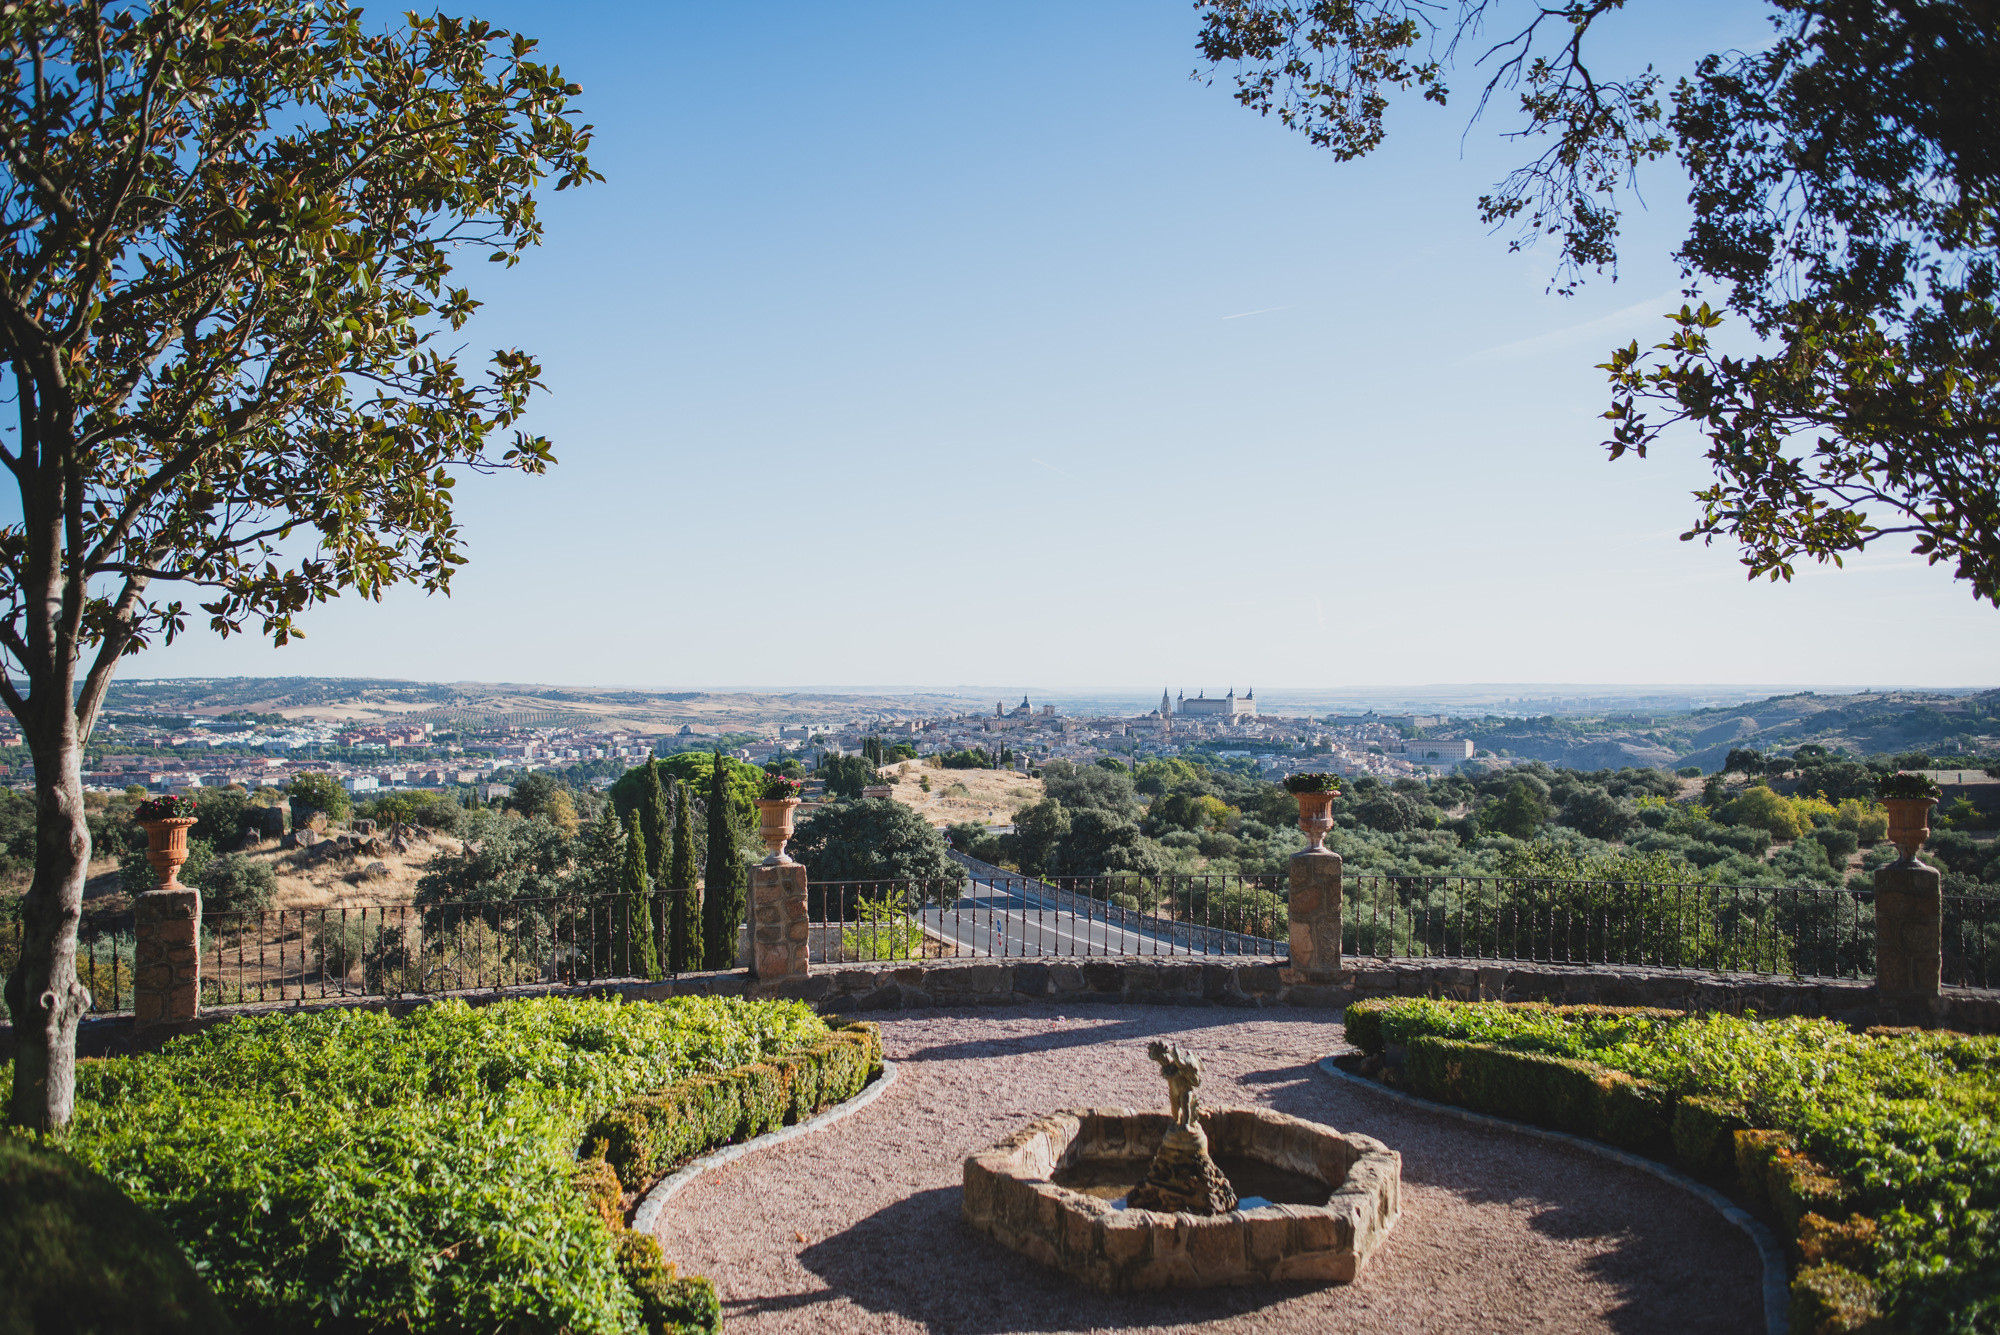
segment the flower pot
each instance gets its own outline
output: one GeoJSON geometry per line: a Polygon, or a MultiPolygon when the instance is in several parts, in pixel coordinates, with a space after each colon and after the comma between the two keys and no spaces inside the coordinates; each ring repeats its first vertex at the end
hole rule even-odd
{"type": "Polygon", "coordinates": [[[760,813],[759,835],[770,852],[763,865],[789,865],[794,861],[783,852],[786,844],[794,832],[793,815],[800,802],[798,798],[761,799],[756,804],[760,813]]]}
{"type": "Polygon", "coordinates": [[[141,822],[148,835],[147,861],[159,876],[158,890],[185,890],[178,880],[178,871],[188,858],[187,831],[197,822],[195,817],[174,817],[141,822]]]}
{"type": "Polygon", "coordinates": [[[1930,833],[1928,815],[1935,802],[1929,798],[1883,798],[1882,803],[1888,814],[1888,839],[1897,847],[1904,861],[1912,861],[1930,833]]]}
{"type": "Polygon", "coordinates": [[[1308,852],[1325,852],[1323,840],[1333,826],[1331,807],[1337,792],[1301,792],[1294,794],[1299,808],[1299,827],[1309,838],[1308,852]]]}

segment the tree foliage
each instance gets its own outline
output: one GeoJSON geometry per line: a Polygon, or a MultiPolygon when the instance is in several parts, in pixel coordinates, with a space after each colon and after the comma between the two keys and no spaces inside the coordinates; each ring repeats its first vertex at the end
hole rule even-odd
{"type": "Polygon", "coordinates": [[[1371,152],[1384,138],[1384,113],[1398,89],[1445,102],[1447,72],[1462,55],[1488,69],[1479,107],[1503,90],[1519,96],[1519,135],[1543,148],[1478,202],[1485,222],[1518,224],[1517,248],[1543,235],[1561,238],[1556,284],[1571,291],[1586,271],[1615,267],[1621,197],[1643,164],[1672,154],[1691,179],[1692,226],[1676,254],[1688,289],[1668,339],[1644,351],[1636,339],[1604,364],[1612,386],[1610,456],[1644,455],[1679,423],[1704,435],[1715,482],[1696,494],[1702,513],[1683,539],[1734,540],[1751,575],[1790,579],[1798,558],[1836,562],[1884,537],[1906,537],[1930,563],[1948,562],[1978,597],[2000,605],[2000,312],[1995,306],[2000,227],[2000,30],[1987,3],[1766,0],[1776,39],[1758,49],[1707,55],[1671,85],[1651,67],[1628,76],[1609,75],[1592,57],[1594,30],[1626,0],[1462,0],[1450,7],[1409,0],[1200,0],[1200,49],[1212,68],[1234,65],[1237,100],[1297,128],[1344,160],[1371,152]],[[1718,333],[1732,319],[1742,335],[1718,333]]]}
{"type": "Polygon", "coordinates": [[[575,87],[533,56],[533,43],[480,22],[414,14],[384,30],[365,26],[361,10],[289,0],[182,0],[154,5],[43,0],[0,10],[0,374],[16,420],[0,437],[0,461],[17,485],[20,504],[0,530],[0,697],[20,721],[36,765],[40,830],[36,879],[24,904],[25,947],[6,989],[21,1040],[12,1107],[17,1121],[52,1127],[68,1119],[75,1021],[87,1003],[74,974],[74,929],[88,847],[77,772],[117,662],[186,627],[191,597],[221,635],[255,628],[283,645],[304,609],[347,590],[373,599],[400,582],[444,592],[464,555],[452,502],[456,470],[545,470],[551,445],[517,427],[540,370],[525,352],[501,349],[482,371],[462,365],[456,343],[479,303],[451,277],[464,252],[510,264],[542,237],[534,191],[596,179],[586,157],[590,130],[570,120],[575,87]]]}

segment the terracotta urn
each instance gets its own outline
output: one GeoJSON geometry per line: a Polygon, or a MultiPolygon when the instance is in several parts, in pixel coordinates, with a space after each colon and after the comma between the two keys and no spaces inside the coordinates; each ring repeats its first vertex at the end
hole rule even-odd
{"type": "Polygon", "coordinates": [[[1294,794],[1299,808],[1299,827],[1309,838],[1308,852],[1325,852],[1323,840],[1333,827],[1331,808],[1333,801],[1339,794],[1335,792],[1299,792],[1294,794]]]}
{"type": "Polygon", "coordinates": [[[785,854],[785,845],[794,833],[793,815],[800,803],[800,799],[795,798],[761,799],[757,803],[760,814],[759,835],[769,851],[764,865],[789,865],[794,861],[785,854]]]}
{"type": "Polygon", "coordinates": [[[178,870],[188,859],[187,832],[196,822],[195,817],[171,817],[140,822],[148,835],[147,861],[160,877],[156,890],[178,890],[185,889],[178,880],[178,870]]]}
{"type": "Polygon", "coordinates": [[[1916,798],[1885,798],[1881,800],[1888,816],[1888,838],[1900,852],[1904,861],[1912,861],[1930,833],[1928,818],[1934,803],[1929,797],[1916,798]]]}

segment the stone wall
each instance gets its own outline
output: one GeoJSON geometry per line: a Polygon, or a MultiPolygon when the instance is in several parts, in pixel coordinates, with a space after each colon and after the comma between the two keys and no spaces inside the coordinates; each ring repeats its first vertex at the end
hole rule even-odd
{"type": "MultiPolygon", "coordinates": [[[[1330,1021],[1352,1000],[1384,996],[1426,996],[1465,1000],[1539,1001],[1788,1015],[1825,1015],[1855,1024],[1922,1023],[1969,1032],[2000,1033],[2000,991],[1948,988],[1915,1011],[1882,1004],[1871,981],[1812,980],[1646,969],[1441,960],[1348,961],[1348,967],[1307,974],[1263,958],[1158,961],[1124,959],[919,961],[869,968],[815,968],[809,976],[761,984],[743,970],[686,975],[671,981],[578,987],[553,986],[453,994],[475,1004],[533,995],[617,995],[632,1000],[656,1000],[678,995],[746,995],[801,998],[826,1015],[897,1009],[1038,1003],[1054,1005],[1139,1004],[1249,1008],[1285,1006],[1325,1010],[1330,1021]]],[[[436,998],[375,998],[205,1009],[197,1019],[137,1030],[128,1015],[87,1018],[79,1033],[79,1055],[102,1056],[149,1050],[166,1039],[246,1014],[340,1006],[405,1013],[436,998]]],[[[0,1025],[0,1061],[13,1055],[13,1030],[0,1025]]]]}

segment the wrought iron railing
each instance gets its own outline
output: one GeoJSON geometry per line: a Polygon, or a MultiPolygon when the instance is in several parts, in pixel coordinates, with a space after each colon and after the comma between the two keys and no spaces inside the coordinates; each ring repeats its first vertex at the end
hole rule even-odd
{"type": "MultiPolygon", "coordinates": [[[[447,903],[203,914],[201,937],[201,1003],[209,1006],[340,997],[397,997],[558,984],[578,985],[676,977],[673,905],[687,891],[658,891],[642,897],[615,896],[456,901],[447,903]]],[[[133,1005],[133,939],[129,928],[82,933],[77,968],[97,1013],[127,1012],[133,1005]]],[[[699,926],[690,912],[690,954],[699,954],[699,926]]]]}
{"type": "Polygon", "coordinates": [[[1167,876],[1027,877],[969,861],[970,874],[962,879],[811,882],[808,887],[809,951],[814,963],[862,963],[901,959],[957,958],[1279,956],[1286,952],[1288,935],[1282,876],[1167,876]]]}

